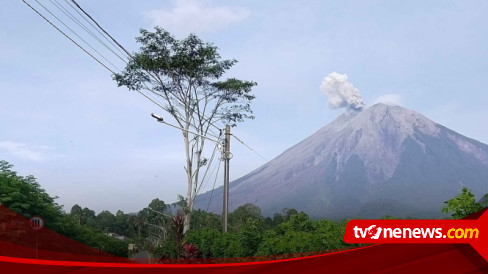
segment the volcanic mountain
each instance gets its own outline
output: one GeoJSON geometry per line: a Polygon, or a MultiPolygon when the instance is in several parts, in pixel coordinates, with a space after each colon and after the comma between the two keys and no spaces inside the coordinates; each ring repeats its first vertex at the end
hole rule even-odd
{"type": "MultiPolygon", "coordinates": [[[[400,217],[439,218],[445,201],[457,195],[462,187],[466,186],[474,192],[477,199],[488,192],[488,145],[466,137],[430,120],[417,112],[398,106],[376,104],[365,110],[355,114],[345,113],[329,124],[264,165],[230,184],[230,211],[246,203],[253,203],[260,207],[264,215],[271,215],[285,208],[293,208],[308,213],[311,217],[336,219],[351,218],[379,218],[386,215],[400,217]]],[[[209,210],[216,213],[222,213],[222,187],[213,191],[209,210]]],[[[208,192],[197,196],[195,207],[206,209],[212,193],[208,192]]]]}

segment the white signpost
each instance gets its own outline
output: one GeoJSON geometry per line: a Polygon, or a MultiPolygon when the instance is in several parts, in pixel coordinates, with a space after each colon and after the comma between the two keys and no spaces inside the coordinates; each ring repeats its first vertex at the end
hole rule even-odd
{"type": "Polygon", "coordinates": [[[30,219],[31,223],[31,227],[35,232],[35,243],[36,255],[36,259],[38,259],[38,244],[37,231],[38,231],[44,227],[45,223],[44,219],[38,216],[34,216],[30,219]]]}
{"type": "Polygon", "coordinates": [[[33,216],[30,220],[31,222],[31,226],[33,230],[39,230],[43,228],[45,224],[45,222],[41,217],[37,216],[33,216]]]}

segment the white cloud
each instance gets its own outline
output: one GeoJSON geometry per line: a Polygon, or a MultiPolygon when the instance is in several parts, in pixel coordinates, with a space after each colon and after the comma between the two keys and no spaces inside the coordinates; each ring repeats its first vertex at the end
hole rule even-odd
{"type": "Polygon", "coordinates": [[[378,97],[374,100],[374,104],[379,103],[381,103],[389,105],[402,105],[402,96],[398,94],[386,94],[378,97]]]}
{"type": "Polygon", "coordinates": [[[53,154],[49,152],[49,147],[46,146],[30,145],[22,143],[10,141],[0,141],[0,149],[11,155],[19,158],[25,160],[40,162],[54,158],[62,155],[53,154]]]}
{"type": "Polygon", "coordinates": [[[224,28],[232,24],[237,23],[245,19],[250,14],[246,9],[238,7],[214,6],[205,6],[201,3],[193,0],[176,0],[172,9],[170,10],[160,9],[148,11],[146,15],[152,22],[152,24],[160,26],[172,32],[183,35],[187,35],[191,33],[215,32],[224,28]]]}

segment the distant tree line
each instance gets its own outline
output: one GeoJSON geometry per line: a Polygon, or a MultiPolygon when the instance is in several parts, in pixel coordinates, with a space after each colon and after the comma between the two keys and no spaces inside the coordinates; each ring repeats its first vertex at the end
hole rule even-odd
{"type": "MultiPolygon", "coordinates": [[[[42,216],[46,221],[47,228],[85,244],[119,256],[129,257],[128,243],[136,244],[140,250],[147,250],[157,258],[220,258],[274,255],[342,249],[353,246],[342,241],[347,221],[313,220],[306,214],[293,209],[284,209],[270,217],[262,216],[260,208],[252,204],[242,205],[229,214],[229,233],[221,233],[221,216],[201,210],[194,211],[191,215],[191,229],[184,234],[184,215],[188,207],[185,199],[181,196],[176,204],[170,205],[158,199],[154,199],[143,209],[135,213],[127,214],[120,210],[113,214],[109,211],[105,210],[97,214],[89,208],[75,205],[66,213],[55,201],[57,197],[51,197],[42,189],[33,176],[19,176],[6,161],[0,161],[0,203],[28,218],[34,215],[42,216]]],[[[488,194],[478,203],[469,189],[463,188],[459,195],[445,202],[442,213],[452,213],[452,218],[457,219],[467,216],[484,208],[488,199],[488,194]]],[[[394,217],[385,215],[384,219],[394,219],[394,217]]]]}
{"type": "MultiPolygon", "coordinates": [[[[89,226],[83,225],[80,218],[75,218],[71,215],[64,212],[61,207],[55,201],[56,197],[51,197],[39,184],[33,176],[19,176],[16,172],[12,170],[13,166],[5,161],[0,161],[0,203],[19,214],[27,218],[30,218],[35,215],[42,216],[46,223],[46,227],[72,239],[101,250],[119,256],[127,257],[127,243],[105,235],[99,230],[89,226]]],[[[95,213],[91,211],[88,215],[95,213]]],[[[89,211],[85,209],[85,214],[89,211]]]]}

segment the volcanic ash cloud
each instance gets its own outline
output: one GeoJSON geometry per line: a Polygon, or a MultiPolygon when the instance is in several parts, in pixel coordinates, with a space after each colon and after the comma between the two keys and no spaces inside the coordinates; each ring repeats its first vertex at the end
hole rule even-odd
{"type": "Polygon", "coordinates": [[[328,105],[330,109],[347,108],[345,109],[358,112],[363,110],[365,105],[363,100],[357,88],[347,81],[348,77],[346,74],[341,74],[333,72],[324,78],[321,84],[320,88],[325,95],[327,96],[328,100],[328,105]]]}

